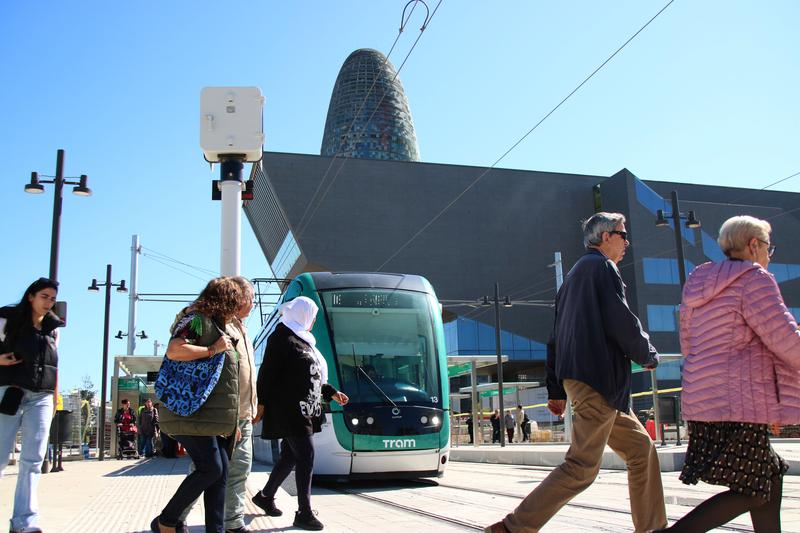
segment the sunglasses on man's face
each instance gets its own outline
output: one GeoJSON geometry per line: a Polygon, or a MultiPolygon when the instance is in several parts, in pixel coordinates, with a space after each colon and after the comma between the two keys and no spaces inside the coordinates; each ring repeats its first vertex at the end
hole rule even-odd
{"type": "Polygon", "coordinates": [[[614,230],[607,232],[610,234],[615,234],[619,235],[622,239],[623,240],[627,240],[628,233],[625,231],[615,230],[614,230]]]}

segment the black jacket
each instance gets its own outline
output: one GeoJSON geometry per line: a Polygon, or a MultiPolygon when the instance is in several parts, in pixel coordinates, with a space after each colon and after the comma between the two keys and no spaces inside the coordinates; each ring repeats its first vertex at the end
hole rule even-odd
{"type": "Polygon", "coordinates": [[[658,356],[639,320],[629,308],[625,296],[625,287],[615,263],[598,250],[589,249],[570,270],[556,298],[556,314],[554,328],[547,349],[547,386],[550,399],[566,399],[567,395],[563,388],[563,379],[573,379],[591,386],[619,411],[628,412],[630,398],[631,360],[643,366],[657,364],[658,356]]]}
{"type": "Polygon", "coordinates": [[[262,421],[262,439],[275,439],[291,436],[306,436],[321,431],[324,415],[321,400],[329,401],[337,391],[331,385],[322,383],[320,374],[312,348],[292,332],[289,328],[279,323],[268,339],[263,361],[260,367],[257,380],[258,405],[264,405],[264,415],[262,421]]]}
{"type": "MultiPolygon", "coordinates": [[[[0,343],[0,353],[14,352],[16,358],[21,358],[23,363],[7,366],[0,366],[0,385],[15,385],[36,392],[51,392],[55,390],[57,379],[58,356],[56,345],[57,334],[56,329],[65,325],[54,313],[48,312],[43,319],[40,331],[29,324],[23,328],[20,335],[15,340],[5,336],[5,341],[0,343]]],[[[5,335],[9,335],[9,327],[15,313],[15,306],[0,307],[0,318],[7,319],[5,335]]]]}

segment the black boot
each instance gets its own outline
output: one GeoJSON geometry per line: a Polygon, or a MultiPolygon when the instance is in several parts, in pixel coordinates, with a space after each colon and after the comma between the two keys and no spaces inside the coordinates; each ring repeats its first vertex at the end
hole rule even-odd
{"type": "Polygon", "coordinates": [[[277,517],[283,514],[281,510],[276,507],[274,502],[274,498],[268,498],[262,495],[260,491],[252,498],[254,504],[262,509],[269,516],[277,517]]]}
{"type": "Polygon", "coordinates": [[[295,515],[293,525],[302,529],[318,531],[324,528],[323,524],[316,518],[314,511],[298,511],[295,515]]]}

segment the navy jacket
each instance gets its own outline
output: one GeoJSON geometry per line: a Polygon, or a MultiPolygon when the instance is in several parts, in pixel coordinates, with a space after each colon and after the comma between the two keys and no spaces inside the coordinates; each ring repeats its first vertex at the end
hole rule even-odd
{"type": "Polygon", "coordinates": [[[556,299],[556,314],[553,332],[548,343],[547,358],[547,386],[550,399],[566,399],[567,395],[563,388],[563,380],[570,379],[580,381],[590,386],[603,396],[611,406],[622,412],[629,412],[631,373],[631,360],[641,365],[658,365],[658,355],[637,317],[629,308],[625,296],[625,287],[615,263],[598,250],[589,248],[568,273],[556,299]]]}

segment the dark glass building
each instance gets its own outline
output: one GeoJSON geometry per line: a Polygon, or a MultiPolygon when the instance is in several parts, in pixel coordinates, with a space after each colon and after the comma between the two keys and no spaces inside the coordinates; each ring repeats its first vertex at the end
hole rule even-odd
{"type": "MultiPolygon", "coordinates": [[[[654,345],[663,353],[679,353],[676,307],[680,300],[674,229],[655,227],[657,209],[671,210],[670,191],[678,191],[682,211],[694,210],[703,225],[699,229],[681,228],[687,268],[723,257],[715,239],[720,225],[732,215],[749,214],[770,221],[777,250],[770,267],[793,314],[800,317],[800,250],[796,235],[800,212],[800,194],[781,192],[641,180],[625,168],[611,177],[494,168],[409,244],[409,240],[487,168],[349,158],[325,198],[309,208],[309,201],[325,176],[332,157],[266,152],[260,165],[253,166],[255,199],[247,203],[244,210],[276,277],[291,277],[303,271],[375,271],[412,273],[427,277],[441,299],[477,300],[484,295],[491,295],[497,280],[502,294],[517,300],[554,300],[555,292],[554,251],[562,254],[564,275],[584,252],[580,222],[596,211],[616,211],[626,215],[631,245],[620,267],[626,285],[629,304],[651,335],[654,345]]],[[[501,351],[510,357],[503,370],[506,381],[524,379],[544,382],[545,346],[554,318],[550,307],[516,306],[502,310],[501,351]]],[[[482,355],[495,353],[493,308],[446,307],[444,311],[446,344],[449,354],[482,355]]],[[[659,365],[660,388],[679,386],[681,362],[659,365]]],[[[649,390],[649,377],[637,373],[633,390],[649,390]]],[[[646,408],[650,398],[635,398],[635,408],[646,408]]]]}
{"type": "Polygon", "coordinates": [[[369,49],[359,49],[349,55],[340,70],[333,89],[328,111],[321,148],[321,155],[354,158],[412,161],[419,161],[419,151],[409,106],[395,68],[380,51],[369,49]]]}

